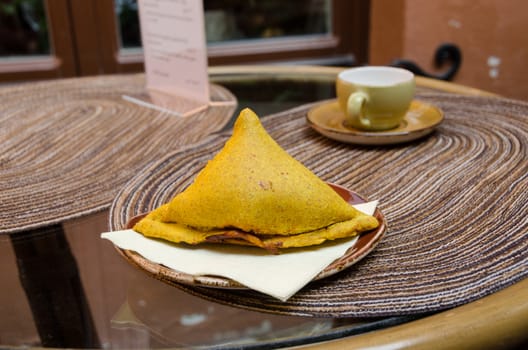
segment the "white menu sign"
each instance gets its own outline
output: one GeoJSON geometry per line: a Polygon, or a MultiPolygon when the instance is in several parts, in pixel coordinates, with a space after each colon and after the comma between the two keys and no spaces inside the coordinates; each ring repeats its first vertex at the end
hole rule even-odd
{"type": "Polygon", "coordinates": [[[154,108],[168,110],[183,116],[189,115],[199,110],[207,108],[210,100],[207,67],[207,57],[203,5],[202,1],[190,0],[139,0],[139,13],[145,66],[147,94],[138,100],[138,96],[132,97],[138,102],[144,104],[152,104],[154,108]]]}

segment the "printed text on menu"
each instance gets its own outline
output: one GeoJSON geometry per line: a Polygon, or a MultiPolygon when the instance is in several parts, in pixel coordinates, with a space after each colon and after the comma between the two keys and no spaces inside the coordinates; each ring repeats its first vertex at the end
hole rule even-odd
{"type": "Polygon", "coordinates": [[[181,0],[139,0],[140,10],[140,17],[148,88],[157,90],[202,102],[208,102],[209,98],[207,68],[207,58],[204,27],[204,18],[202,1],[181,0]]]}

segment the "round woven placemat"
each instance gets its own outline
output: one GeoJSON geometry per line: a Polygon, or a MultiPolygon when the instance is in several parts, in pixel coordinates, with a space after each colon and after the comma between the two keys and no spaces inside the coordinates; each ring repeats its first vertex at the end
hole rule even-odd
{"type": "Polygon", "coordinates": [[[58,80],[5,87],[0,90],[0,233],[10,233],[57,223],[107,208],[121,187],[146,164],[176,149],[200,140],[205,136],[219,130],[229,121],[236,107],[236,99],[230,92],[215,84],[211,88],[212,100],[226,103],[220,106],[216,105],[189,117],[183,118],[132,103],[123,99],[123,95],[139,95],[145,92],[144,75],[127,75],[83,78],[58,80]]]}
{"type": "MultiPolygon", "coordinates": [[[[248,290],[224,290],[180,285],[176,286],[195,295],[225,304],[252,310],[292,315],[346,317],[368,317],[423,313],[450,308],[475,300],[519,281],[528,276],[528,103],[504,99],[462,96],[449,94],[421,93],[418,98],[441,107],[445,114],[445,120],[432,135],[411,143],[393,146],[363,147],[339,143],[323,137],[309,128],[305,120],[309,105],[267,117],[263,121],[264,126],[283,148],[325,180],[345,186],[372,199],[378,199],[388,222],[388,232],[376,249],[359,263],[333,276],[310,284],[285,302],[248,290]]],[[[158,206],[186,187],[205,164],[223,145],[227,136],[219,136],[193,148],[167,156],[151,164],[129,182],[116,198],[110,210],[110,225],[112,229],[123,228],[130,217],[158,206]]]]}

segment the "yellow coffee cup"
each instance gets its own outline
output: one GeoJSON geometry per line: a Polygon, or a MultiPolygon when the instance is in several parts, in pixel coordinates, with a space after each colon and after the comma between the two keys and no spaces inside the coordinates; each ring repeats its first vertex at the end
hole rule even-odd
{"type": "Polygon", "coordinates": [[[339,105],[345,116],[344,126],[365,130],[377,131],[391,129],[399,126],[409,108],[415,92],[415,81],[413,72],[400,68],[381,66],[367,66],[343,70],[338,75],[336,82],[336,92],[339,105]]]}

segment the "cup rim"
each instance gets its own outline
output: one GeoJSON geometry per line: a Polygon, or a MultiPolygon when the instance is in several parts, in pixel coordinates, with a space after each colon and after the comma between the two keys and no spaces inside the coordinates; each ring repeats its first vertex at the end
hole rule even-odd
{"type": "Polygon", "coordinates": [[[338,74],[338,79],[346,83],[362,86],[378,87],[391,86],[410,82],[414,81],[415,75],[410,71],[404,68],[387,66],[362,66],[360,67],[356,67],[345,69],[338,74]],[[391,76],[388,76],[391,80],[383,81],[376,81],[372,80],[366,81],[373,78],[371,76],[367,78],[366,74],[374,72],[385,72],[391,76]]]}

